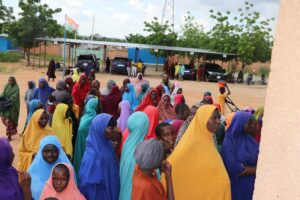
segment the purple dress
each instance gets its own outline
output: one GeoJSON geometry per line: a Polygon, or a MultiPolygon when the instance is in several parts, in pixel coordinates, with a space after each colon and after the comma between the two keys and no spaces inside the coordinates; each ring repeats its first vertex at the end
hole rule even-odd
{"type": "Polygon", "coordinates": [[[223,143],[221,153],[223,160],[231,181],[232,200],[252,200],[253,193],[255,180],[255,175],[247,176],[239,176],[244,170],[243,166],[256,166],[259,152],[259,145],[251,135],[245,133],[244,128],[245,125],[249,120],[252,116],[249,112],[237,112],[234,116],[233,120],[230,126],[225,135],[225,139],[223,143]]]}

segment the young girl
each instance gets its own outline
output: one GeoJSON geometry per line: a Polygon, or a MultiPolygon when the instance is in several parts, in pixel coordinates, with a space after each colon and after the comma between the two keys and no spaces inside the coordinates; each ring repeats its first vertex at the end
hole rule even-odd
{"type": "Polygon", "coordinates": [[[53,167],[51,175],[46,183],[41,195],[41,199],[53,198],[62,199],[83,200],[85,199],[83,195],[81,194],[76,185],[74,177],[75,175],[73,168],[69,164],[63,163],[59,163],[53,167]]]}

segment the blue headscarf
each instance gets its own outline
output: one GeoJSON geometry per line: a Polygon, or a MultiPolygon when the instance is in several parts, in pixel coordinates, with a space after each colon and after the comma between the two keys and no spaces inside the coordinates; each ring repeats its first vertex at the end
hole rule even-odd
{"type": "Polygon", "coordinates": [[[119,195],[120,186],[119,171],[119,164],[111,141],[106,138],[104,134],[108,124],[112,116],[104,113],[96,116],[93,120],[90,129],[89,134],[86,141],[86,150],[83,157],[82,162],[80,169],[79,174],[80,181],[79,188],[83,195],[88,199],[118,200],[119,195]]]}
{"type": "Polygon", "coordinates": [[[122,151],[120,165],[120,179],[121,181],[120,200],[131,200],[132,182],[132,178],[136,162],[134,158],[134,152],[138,143],[142,142],[147,134],[148,132],[149,126],[149,122],[148,118],[146,114],[142,112],[136,112],[130,116],[127,123],[129,132],[129,135],[127,139],[124,144],[122,151]]]}
{"type": "Polygon", "coordinates": [[[223,143],[221,153],[223,160],[231,181],[232,199],[235,200],[243,199],[246,200],[251,200],[252,198],[254,187],[255,175],[249,176],[237,176],[245,170],[243,166],[256,166],[259,152],[259,146],[253,137],[245,132],[244,128],[247,123],[252,117],[251,113],[247,112],[237,112],[234,117],[230,126],[225,135],[225,139],[223,143]]]}
{"type": "Polygon", "coordinates": [[[34,99],[30,101],[29,111],[26,121],[25,125],[26,127],[29,122],[33,114],[37,107],[40,103],[41,101],[37,99],[34,99]]]}
{"type": "Polygon", "coordinates": [[[52,168],[58,163],[66,163],[71,165],[71,164],[64,151],[57,137],[55,136],[45,136],[41,141],[39,150],[30,167],[28,171],[31,177],[31,188],[32,196],[35,200],[39,200],[40,198],[41,193],[46,183],[50,176],[52,168]],[[44,147],[49,144],[56,146],[59,152],[59,155],[57,160],[52,164],[47,163],[43,158],[42,155],[42,151],[44,147]]]}
{"type": "Polygon", "coordinates": [[[39,86],[41,82],[44,82],[45,84],[45,88],[41,89],[41,88],[36,89],[35,93],[34,94],[34,99],[39,99],[44,105],[46,109],[46,105],[49,95],[52,94],[55,90],[55,89],[49,86],[48,82],[44,78],[40,78],[39,81],[39,86]]]}
{"type": "Polygon", "coordinates": [[[131,106],[131,110],[134,111],[138,105],[138,101],[137,98],[133,84],[129,83],[128,82],[127,86],[129,90],[128,92],[124,92],[122,98],[123,100],[127,100],[130,104],[131,106]]]}
{"type": "Polygon", "coordinates": [[[170,93],[169,88],[165,85],[163,85],[164,90],[164,94],[170,95],[170,93]]]}

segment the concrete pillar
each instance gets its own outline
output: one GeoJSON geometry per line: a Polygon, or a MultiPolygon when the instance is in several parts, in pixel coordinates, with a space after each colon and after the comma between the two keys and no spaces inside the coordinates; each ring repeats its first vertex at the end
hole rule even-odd
{"type": "Polygon", "coordinates": [[[272,54],[271,73],[269,79],[269,85],[267,91],[265,109],[264,121],[258,166],[254,195],[254,200],[295,200],[300,199],[300,110],[299,105],[300,89],[300,69],[299,65],[300,51],[300,25],[299,21],[300,17],[300,0],[281,0],[280,11],[276,32],[274,46],[272,54]]]}

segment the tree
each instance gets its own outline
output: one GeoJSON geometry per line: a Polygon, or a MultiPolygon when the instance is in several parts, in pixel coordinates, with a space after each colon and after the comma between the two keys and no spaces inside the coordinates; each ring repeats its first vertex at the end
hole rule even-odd
{"type": "Polygon", "coordinates": [[[254,5],[248,2],[245,2],[243,10],[242,8],[238,9],[238,16],[233,16],[228,10],[225,14],[220,12],[216,12],[211,9],[211,18],[216,20],[217,22],[209,34],[211,41],[209,45],[209,48],[216,51],[235,53],[238,55],[238,59],[242,62],[242,70],[248,65],[252,63],[257,61],[264,62],[270,60],[273,40],[271,34],[270,21],[275,19],[274,18],[262,20],[259,13],[252,10],[254,5]],[[233,25],[231,21],[235,21],[233,25]]]}
{"type": "Polygon", "coordinates": [[[190,15],[190,12],[187,12],[187,15],[183,18],[185,18],[185,22],[183,26],[181,26],[182,31],[182,35],[179,38],[179,42],[178,40],[179,45],[184,47],[199,48],[207,48],[208,46],[209,39],[207,34],[204,31],[203,26],[202,26],[195,22],[195,21],[194,17],[190,15]]]}
{"type": "MultiPolygon", "coordinates": [[[[146,43],[149,44],[156,45],[173,46],[177,46],[177,40],[178,36],[177,33],[173,32],[172,29],[172,25],[169,25],[168,21],[164,24],[160,24],[157,17],[154,17],[152,21],[150,22],[144,22],[144,31],[148,32],[149,34],[146,38],[146,43]]],[[[168,55],[168,52],[162,51],[161,52],[160,50],[159,55],[164,56],[168,55]]],[[[155,54],[154,50],[149,51],[153,54],[155,54]]]]}
{"type": "Polygon", "coordinates": [[[13,15],[13,9],[12,7],[8,7],[4,6],[2,0],[0,0],[0,33],[6,33],[9,31],[7,30],[9,25],[15,18],[13,15]]]}
{"type": "Polygon", "coordinates": [[[19,5],[21,12],[19,13],[20,17],[18,20],[11,23],[8,30],[9,35],[13,42],[24,49],[24,54],[27,59],[27,65],[30,65],[30,49],[34,47],[34,38],[43,37],[56,37],[61,35],[61,26],[58,25],[57,21],[53,19],[53,15],[62,11],[60,8],[55,9],[49,8],[48,4],[41,4],[40,0],[20,0],[19,5]]]}
{"type": "Polygon", "coordinates": [[[132,43],[134,43],[147,44],[147,40],[146,37],[140,34],[128,34],[130,35],[126,36],[126,41],[132,43]]]}

